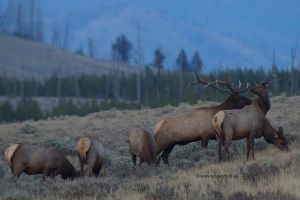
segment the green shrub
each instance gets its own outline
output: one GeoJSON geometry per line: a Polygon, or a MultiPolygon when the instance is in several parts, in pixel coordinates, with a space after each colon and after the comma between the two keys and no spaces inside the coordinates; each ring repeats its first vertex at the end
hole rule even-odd
{"type": "Polygon", "coordinates": [[[38,103],[35,101],[29,98],[24,98],[18,103],[15,114],[16,114],[16,118],[18,121],[22,121],[30,119],[37,120],[43,118],[43,114],[38,103]]]}
{"type": "Polygon", "coordinates": [[[16,114],[14,109],[12,105],[9,101],[4,101],[6,102],[0,103],[0,121],[8,122],[13,121],[17,120],[16,119],[16,114]]]}
{"type": "Polygon", "coordinates": [[[25,124],[25,125],[21,127],[21,132],[25,134],[32,134],[36,132],[37,132],[37,128],[33,125],[29,124],[25,124]]]}

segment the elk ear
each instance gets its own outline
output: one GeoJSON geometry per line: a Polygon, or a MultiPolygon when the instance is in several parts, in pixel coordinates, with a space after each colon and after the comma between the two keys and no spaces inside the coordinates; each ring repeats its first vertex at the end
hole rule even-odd
{"type": "Polygon", "coordinates": [[[265,85],[267,87],[268,87],[271,81],[271,79],[270,79],[266,82],[262,84],[265,85]]]}

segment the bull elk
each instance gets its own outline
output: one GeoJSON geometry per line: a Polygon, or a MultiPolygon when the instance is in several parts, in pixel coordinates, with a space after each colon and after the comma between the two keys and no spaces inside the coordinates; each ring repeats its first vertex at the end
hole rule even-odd
{"type": "Polygon", "coordinates": [[[282,150],[288,150],[288,143],[284,135],[281,127],[276,131],[271,125],[265,116],[266,112],[270,109],[270,103],[268,95],[267,89],[269,82],[256,85],[251,91],[253,93],[259,97],[257,98],[253,98],[252,103],[239,110],[240,109],[226,110],[220,111],[215,114],[212,120],[212,123],[216,133],[218,144],[218,152],[219,162],[221,159],[221,148],[224,143],[225,149],[225,153],[229,159],[229,150],[230,144],[232,140],[238,140],[246,138],[247,150],[247,160],[249,157],[250,150],[253,160],[254,158],[254,138],[259,138],[263,136],[265,140],[269,143],[273,144],[277,147],[282,150]]]}
{"type": "Polygon", "coordinates": [[[210,87],[222,92],[228,93],[231,95],[221,104],[216,106],[206,107],[200,107],[192,110],[184,114],[162,120],[157,125],[156,123],[154,132],[155,136],[155,140],[157,144],[157,154],[160,154],[162,151],[161,157],[164,163],[168,164],[168,157],[175,145],[185,145],[191,142],[199,141],[201,140],[202,147],[207,147],[209,139],[215,139],[215,134],[211,122],[212,117],[219,111],[223,110],[232,109],[240,109],[247,105],[251,104],[251,100],[241,95],[241,94],[249,89],[249,85],[245,88],[241,88],[241,83],[236,87],[234,87],[229,83],[227,73],[225,80],[222,81],[217,79],[212,82],[207,81],[206,77],[200,78],[196,69],[195,74],[197,81],[189,86],[198,84],[202,84],[208,87],[210,87]]]}
{"type": "Polygon", "coordinates": [[[21,144],[13,144],[5,150],[5,158],[11,170],[13,176],[18,177],[24,172],[29,175],[39,174],[43,174],[43,180],[48,176],[52,177],[52,178],[60,174],[63,179],[71,178],[70,179],[75,178],[78,174],[73,166],[65,157],[60,151],[55,148],[49,148],[49,149],[39,146],[35,145],[21,144]]]}

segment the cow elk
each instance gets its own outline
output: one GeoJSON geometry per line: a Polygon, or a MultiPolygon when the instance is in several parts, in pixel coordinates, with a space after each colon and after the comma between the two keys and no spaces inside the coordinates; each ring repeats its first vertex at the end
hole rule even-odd
{"type": "Polygon", "coordinates": [[[253,98],[251,104],[246,106],[242,109],[224,110],[217,112],[212,119],[212,123],[215,130],[218,142],[218,152],[219,162],[221,159],[221,148],[224,143],[225,149],[225,153],[229,159],[229,150],[230,144],[232,140],[238,140],[246,138],[247,148],[247,160],[249,157],[250,150],[253,160],[254,158],[254,138],[259,138],[263,136],[267,142],[273,144],[277,147],[282,150],[288,150],[288,143],[284,135],[281,127],[276,131],[271,125],[265,116],[270,107],[270,103],[267,91],[267,87],[270,82],[258,84],[250,91],[260,98],[253,98]]]}
{"type": "Polygon", "coordinates": [[[139,127],[133,127],[129,132],[128,139],[129,147],[132,157],[132,161],[135,167],[136,165],[136,157],[140,157],[140,163],[139,165],[146,161],[149,165],[152,164],[158,164],[159,161],[156,158],[157,147],[156,143],[154,139],[154,135],[143,129],[139,127]]]}
{"type": "Polygon", "coordinates": [[[196,69],[195,74],[197,81],[189,86],[200,84],[210,87],[222,92],[228,93],[231,95],[221,104],[216,106],[206,107],[200,107],[192,110],[187,113],[165,119],[156,124],[155,127],[154,133],[157,146],[157,154],[160,154],[162,151],[161,157],[164,163],[168,164],[168,157],[175,145],[185,145],[191,142],[199,141],[201,140],[202,147],[207,147],[209,139],[216,139],[213,127],[211,122],[212,118],[218,111],[232,109],[240,109],[247,105],[251,104],[251,100],[241,95],[241,94],[249,89],[249,85],[245,88],[241,88],[241,83],[236,87],[234,87],[229,83],[227,73],[224,81],[218,80],[218,79],[212,82],[207,81],[206,77],[200,78],[196,69]]]}
{"type": "Polygon", "coordinates": [[[100,142],[95,139],[92,139],[88,137],[81,137],[77,143],[76,148],[78,155],[80,167],[80,172],[81,176],[91,176],[93,175],[97,177],[99,175],[100,171],[104,166],[107,162],[106,154],[104,148],[100,142]]]}
{"type": "Polygon", "coordinates": [[[70,179],[75,178],[78,174],[73,166],[65,157],[60,151],[54,148],[49,148],[49,149],[39,146],[35,145],[21,144],[14,144],[10,146],[5,150],[5,158],[11,170],[13,176],[18,177],[24,172],[29,175],[39,174],[43,174],[44,181],[48,176],[52,178],[60,174],[63,179],[71,178],[70,179]]]}

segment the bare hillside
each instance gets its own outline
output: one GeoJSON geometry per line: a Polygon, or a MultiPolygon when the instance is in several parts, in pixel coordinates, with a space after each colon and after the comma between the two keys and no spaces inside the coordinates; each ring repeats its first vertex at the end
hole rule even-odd
{"type": "Polygon", "coordinates": [[[15,77],[19,78],[24,77],[34,77],[38,79],[49,76],[58,71],[64,76],[75,74],[84,73],[100,75],[108,73],[115,69],[125,71],[126,73],[130,73],[134,71],[134,67],[125,66],[120,64],[116,65],[112,64],[111,62],[101,61],[78,55],[74,53],[64,51],[48,45],[28,40],[23,39],[6,34],[0,32],[0,73],[5,74],[11,77],[15,77]]]}
{"type": "MultiPolygon", "coordinates": [[[[106,149],[110,162],[105,173],[98,178],[80,178],[73,181],[64,181],[59,177],[43,182],[40,176],[28,176],[24,174],[18,180],[10,179],[11,173],[1,153],[0,155],[0,198],[21,199],[139,199],[238,199],[300,199],[300,157],[299,142],[300,120],[300,97],[276,97],[271,99],[272,106],[267,116],[275,128],[282,126],[291,143],[289,152],[283,152],[261,139],[255,140],[255,151],[256,161],[245,161],[244,141],[234,141],[231,150],[232,161],[217,163],[216,146],[215,142],[211,141],[207,150],[201,149],[200,145],[195,143],[184,146],[176,146],[170,157],[170,167],[161,163],[158,168],[150,168],[145,164],[133,170],[127,143],[127,132],[133,125],[139,125],[153,132],[153,126],[162,119],[188,111],[198,106],[182,104],[178,107],[167,107],[156,109],[145,109],[137,111],[108,111],[91,114],[85,117],[66,116],[53,119],[19,123],[0,124],[0,148],[1,152],[11,143],[19,142],[32,143],[49,146],[56,146],[65,153],[78,170],[79,168],[75,150],[75,145],[79,136],[87,135],[99,138],[106,149]],[[27,125],[34,126],[37,130],[31,134],[25,134],[23,128],[27,125]]],[[[203,102],[200,106],[216,104],[212,102],[203,102]]]]}

